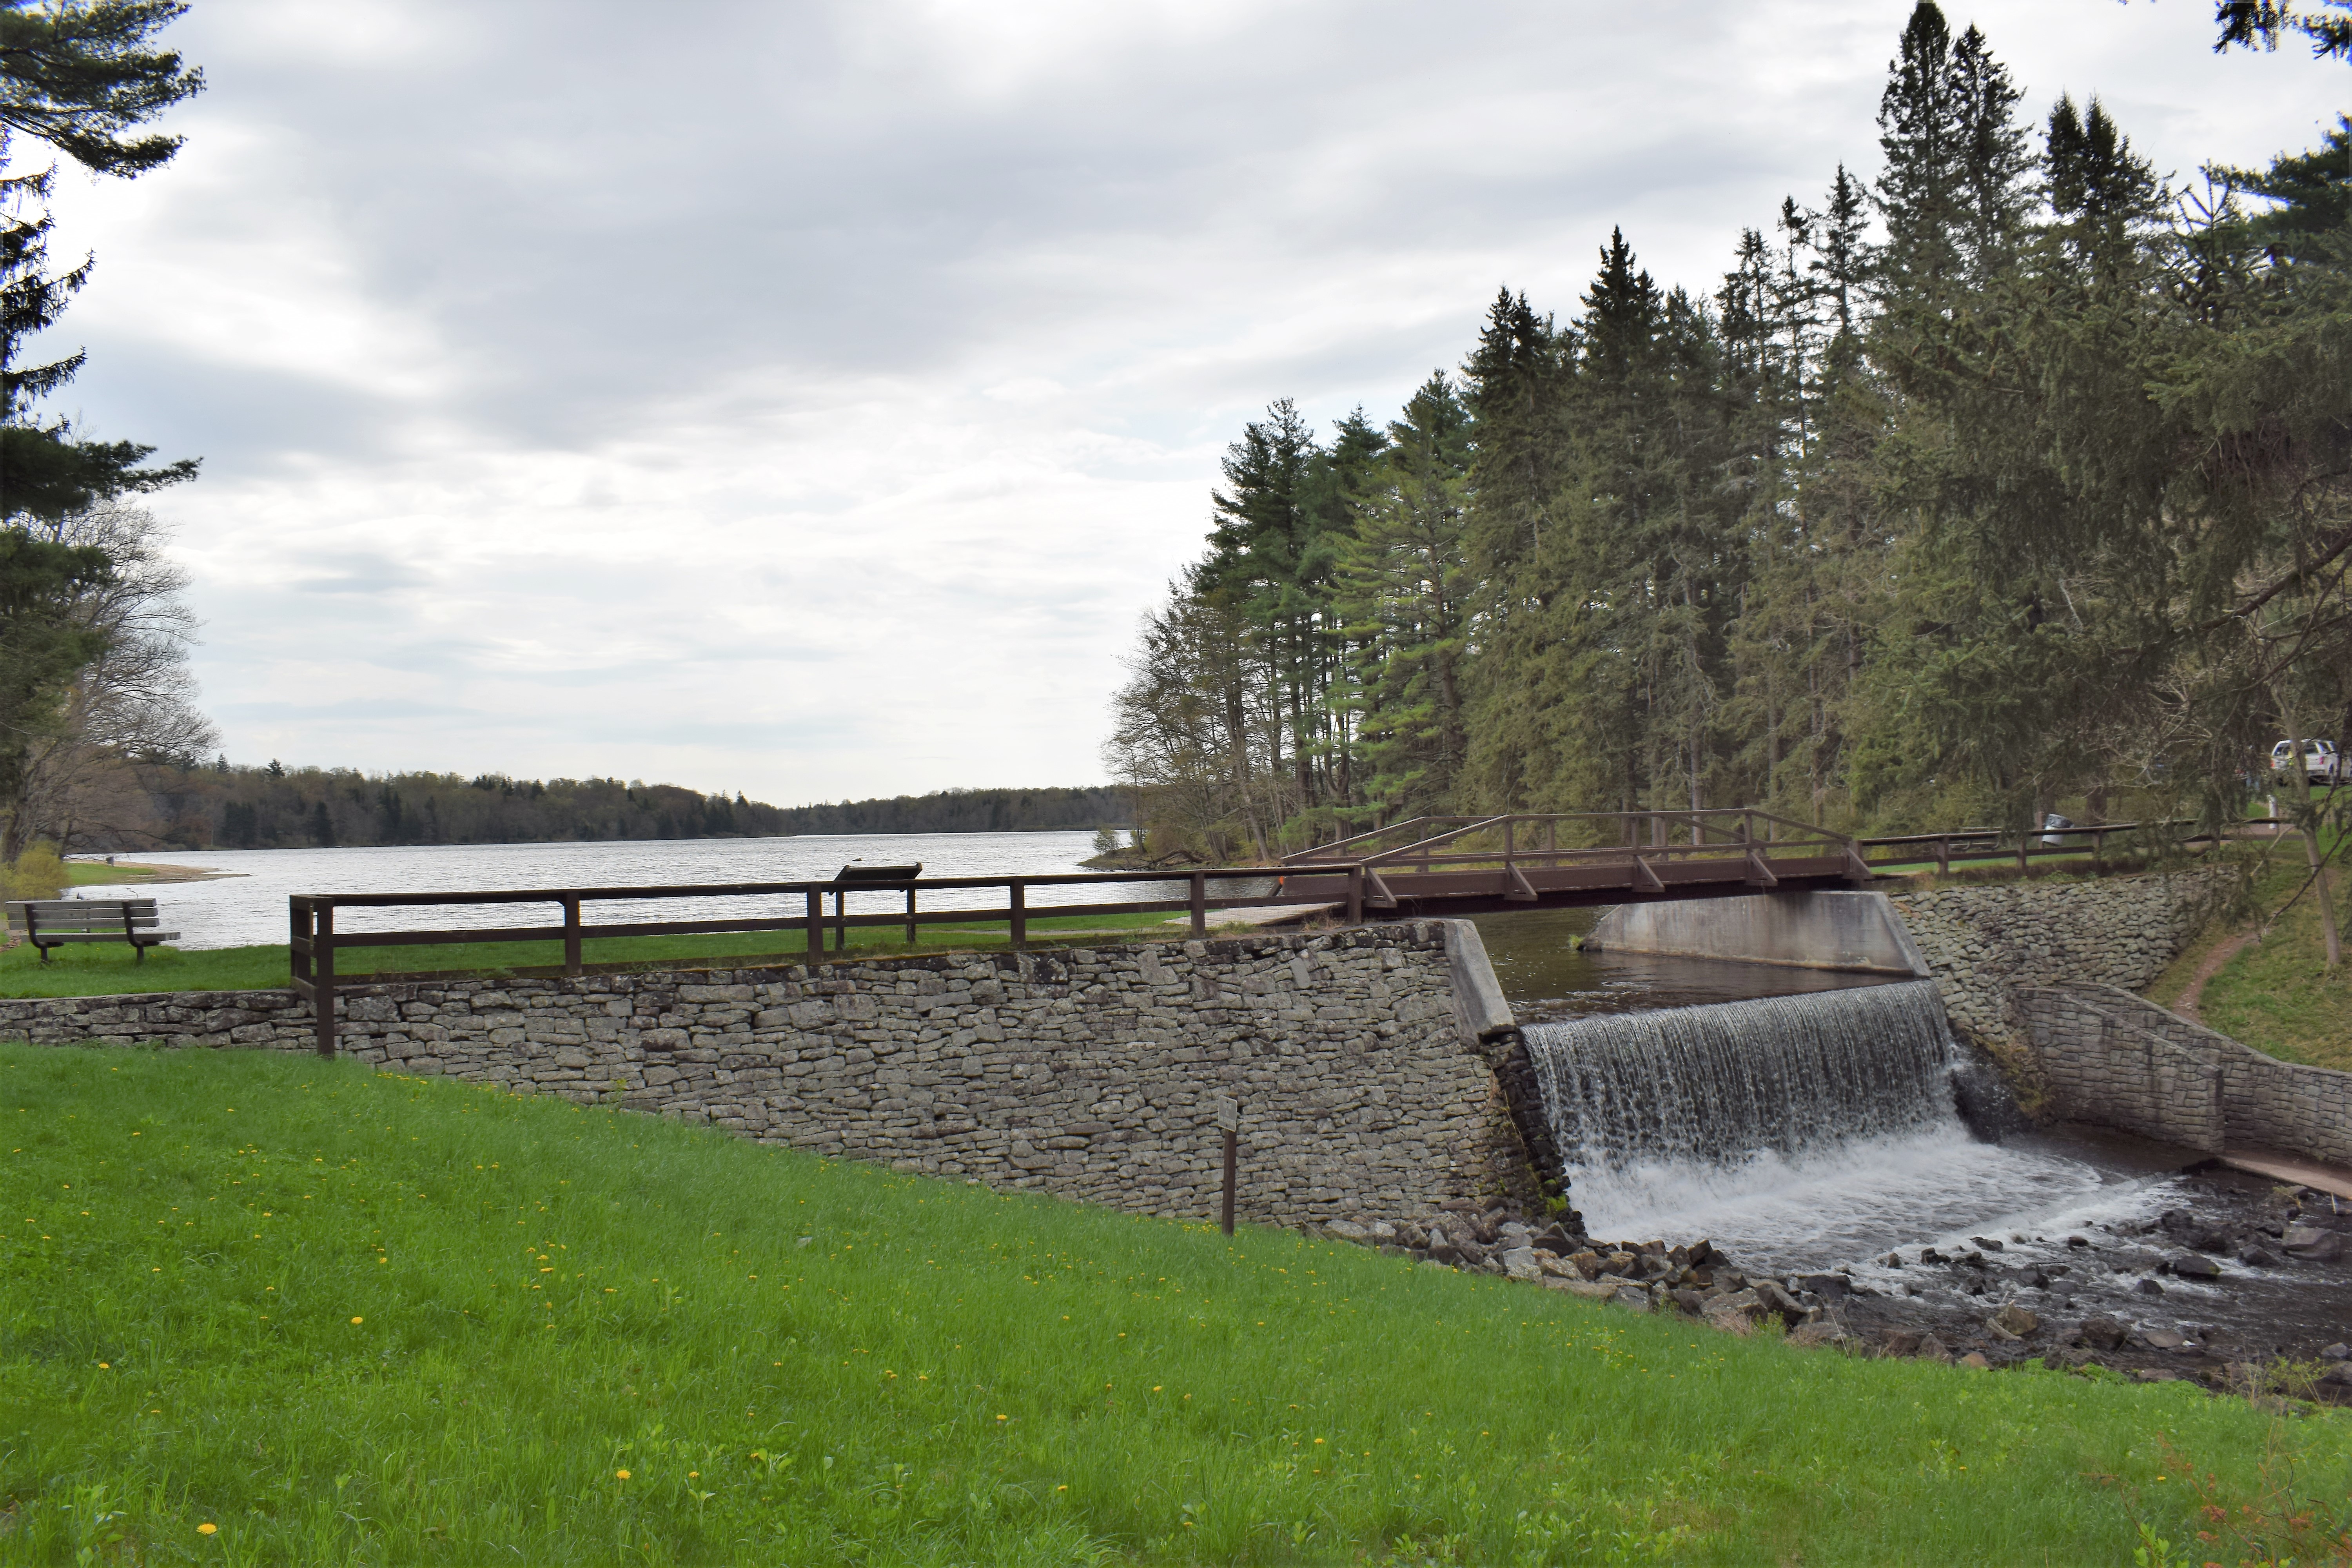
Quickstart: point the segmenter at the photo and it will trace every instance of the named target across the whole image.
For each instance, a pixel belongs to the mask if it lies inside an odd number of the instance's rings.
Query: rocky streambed
[[[2038,1359],[2047,1365],[2106,1366],[2146,1382],[2184,1380],[2243,1393],[2286,1392],[2334,1404],[2352,1403],[2352,1207],[2312,1189],[2280,1187],[2263,1178],[2219,1170],[2174,1177],[2156,1194],[2164,1205],[2144,1215],[2120,1214],[2066,1230],[1989,1232],[1958,1243],[1898,1247],[1866,1262],[1801,1273],[1745,1267],[1709,1242],[1603,1241],[1586,1236],[1576,1217],[1529,1216],[1516,1202],[1454,1205],[1423,1222],[1328,1225],[1328,1235],[1439,1267],[1484,1272],[1638,1311],[1680,1314],[1729,1333],[1750,1334],[1773,1319],[1792,1344],[1994,1367]]]

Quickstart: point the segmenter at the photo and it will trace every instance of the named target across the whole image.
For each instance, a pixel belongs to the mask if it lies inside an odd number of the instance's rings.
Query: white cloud
[[[210,626],[200,673],[238,758],[666,778],[792,801],[948,785],[1092,780],[1106,702],[1138,617],[1198,544],[1223,444],[1277,395],[1327,421],[1360,403],[1381,417],[1433,367],[1458,363],[1498,284],[1566,315],[1617,222],[1661,279],[1709,288],[1741,228],[1876,160],[1873,111],[1909,0],[1641,7],[1571,5],[830,3],[793,5],[205,0],[173,35],[214,86],[174,121],[190,143],[174,166],[133,184],[64,182],[58,249],[95,248],[101,269],[58,335],[93,353],[65,404],[91,430],[207,458],[204,480],[168,498]],[[2312,141],[2341,96],[2342,68],[2284,55],[2211,57],[2209,8],[2183,4],[2067,7],[2006,0],[1969,10],[2042,110],[2060,89],[2100,93],[2160,167],[2252,160]]]

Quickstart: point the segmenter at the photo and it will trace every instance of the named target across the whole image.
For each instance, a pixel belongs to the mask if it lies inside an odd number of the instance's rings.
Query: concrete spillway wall
[[[1609,910],[1584,942],[1587,948],[1792,966],[1926,977],[1931,971],[1885,894],[1870,891],[1792,891],[1717,899],[1627,904]]]

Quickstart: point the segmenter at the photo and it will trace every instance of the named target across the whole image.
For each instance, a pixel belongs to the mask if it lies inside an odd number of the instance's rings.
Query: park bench
[[[136,962],[143,963],[146,948],[178,940],[178,931],[161,931],[157,901],[152,899],[10,900],[5,906],[8,926],[37,948],[41,963],[50,963],[49,949],[68,943],[122,942],[133,946]]]

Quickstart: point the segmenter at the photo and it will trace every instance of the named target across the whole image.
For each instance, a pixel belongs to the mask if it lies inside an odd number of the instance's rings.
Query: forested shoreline
[[[1660,285],[1618,232],[1567,319],[1505,288],[1457,373],[1436,372],[1385,425],[1358,411],[1321,437],[1283,399],[1228,449],[1206,549],[1146,622],[1105,757],[1138,795],[1153,852],[1266,856],[1423,813],[1758,805],[1843,829],[2026,823],[2058,805],[2226,816],[2276,735],[2341,735],[2352,715],[2346,563],[2352,538],[2352,274],[2346,128],[2259,171],[2214,167],[2177,184],[2149,166],[2098,100],[2058,100],[2032,124],[1988,39],[1923,3],[1902,35],[1882,100],[1875,180],[1837,167],[1816,206],[1788,199],[1769,224],[1744,230],[1711,292]]]
[[[153,761],[122,768],[109,791],[77,797],[88,815],[43,823],[38,835],[73,851],[344,847],[1088,829],[1128,826],[1131,817],[1122,793],[1103,788],[988,788],[783,807],[726,794],[613,778],[519,780],[500,773],[362,773],[354,770],[229,764],[225,758],[208,765]]]

